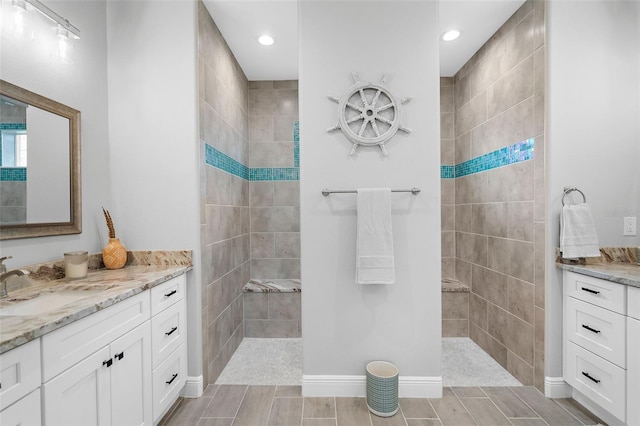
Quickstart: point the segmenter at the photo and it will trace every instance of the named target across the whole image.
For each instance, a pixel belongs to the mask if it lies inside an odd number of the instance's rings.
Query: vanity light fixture
[[[270,35],[266,34],[259,36],[258,41],[259,43],[264,46],[269,46],[274,44],[274,39]]]
[[[59,15],[38,0],[14,0],[14,6],[20,2],[29,4],[43,15],[45,16],[57,24],[56,33],[59,36],[66,36],[67,38],[80,39],[80,30],[73,25],[65,18]]]
[[[445,41],[452,41],[457,39],[461,35],[460,31],[454,29],[446,31],[442,35],[442,40]]]

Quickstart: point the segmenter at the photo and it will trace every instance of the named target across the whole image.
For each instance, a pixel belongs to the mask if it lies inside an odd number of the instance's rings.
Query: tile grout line
[[[456,393],[452,388],[450,388],[454,396],[459,402],[465,410],[467,413],[478,426],[480,423],[478,421],[469,410],[466,406],[462,400]]]
[[[565,411],[570,415],[576,419],[576,420],[584,425],[586,424],[581,420],[579,419],[572,413],[562,405],[555,401],[557,400],[553,399],[552,400],[553,402]]]
[[[533,412],[537,414],[540,419],[548,425],[551,426],[539,413],[535,410],[522,398],[515,392],[510,388],[512,387],[507,387],[510,391],[528,407]]]

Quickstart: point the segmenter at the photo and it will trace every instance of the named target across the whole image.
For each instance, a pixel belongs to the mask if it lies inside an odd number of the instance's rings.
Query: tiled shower
[[[441,79],[442,275],[444,284],[450,291],[443,293],[443,335],[468,336],[524,384],[543,385],[544,321],[544,56],[544,2],[528,0],[454,77]],[[248,279],[300,279],[299,210],[299,143],[296,81],[248,82],[203,4],[199,3],[199,71],[202,174],[203,358],[206,384],[214,382],[244,337],[300,337],[299,293],[285,293],[280,300],[272,294],[242,293]]]
[[[544,243],[545,234],[544,163],[544,30],[544,2],[529,0],[506,22],[454,77],[441,79],[442,237],[442,266],[443,288],[469,286],[470,293],[443,291],[443,336],[468,336],[525,385],[544,387],[544,288],[545,284]]]

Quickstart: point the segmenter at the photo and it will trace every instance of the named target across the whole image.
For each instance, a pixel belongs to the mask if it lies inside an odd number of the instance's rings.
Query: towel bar
[[[584,193],[582,191],[575,187],[565,187],[563,193],[562,200],[562,204],[564,207],[565,203],[565,198],[569,193],[574,192],[578,192],[582,195],[583,199],[583,203],[586,203],[586,197]]]
[[[335,190],[323,189],[322,191],[322,195],[326,197],[327,196],[333,193],[357,193],[357,190]],[[415,188],[407,189],[392,189],[391,192],[409,192],[413,194],[413,195],[417,195],[421,192],[421,188],[413,187]]]

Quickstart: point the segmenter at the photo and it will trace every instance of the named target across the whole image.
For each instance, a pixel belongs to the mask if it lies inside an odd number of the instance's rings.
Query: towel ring
[[[582,195],[583,199],[583,203],[586,203],[586,197],[584,193],[582,191],[575,187],[565,187],[564,190],[562,198],[562,205],[565,206],[565,197],[570,193],[575,191],[580,193]]]

